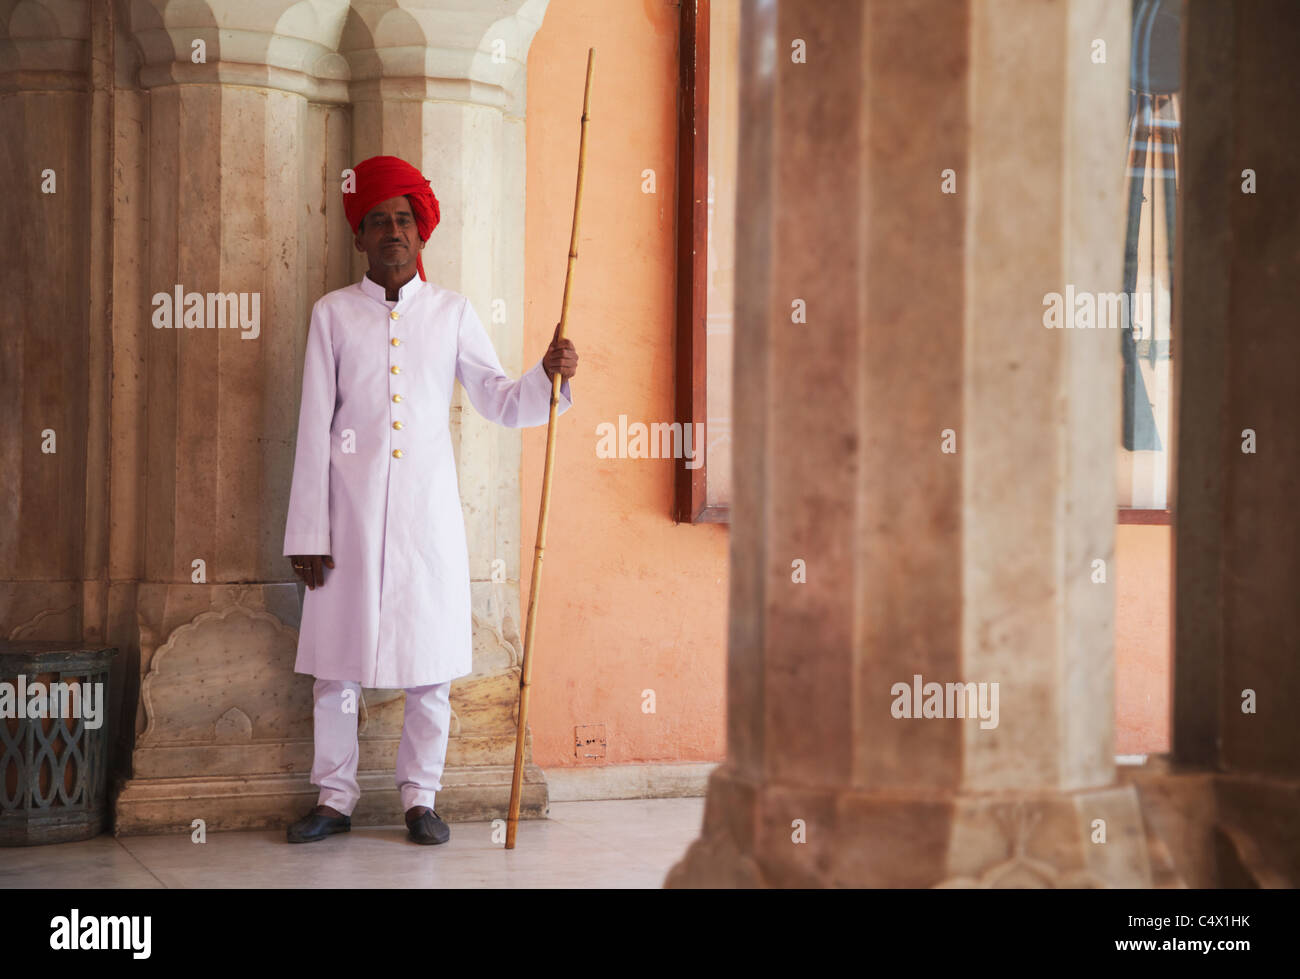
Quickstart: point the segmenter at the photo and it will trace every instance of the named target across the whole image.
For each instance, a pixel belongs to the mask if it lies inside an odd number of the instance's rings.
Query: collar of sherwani
[[[375,282],[367,275],[364,274],[359,286],[366,295],[382,303],[386,302],[386,291],[383,286]],[[400,287],[397,302],[401,304],[408,300],[427,284],[416,274],[410,280]]]

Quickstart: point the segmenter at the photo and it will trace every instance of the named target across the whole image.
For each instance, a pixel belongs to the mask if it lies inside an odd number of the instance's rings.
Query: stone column
[[[144,502],[139,508],[123,507],[117,574],[139,578],[134,601],[139,641],[140,705],[132,775],[116,804],[118,832],[184,830],[198,817],[214,830],[276,822],[311,805],[311,678],[292,673],[300,598],[281,548],[291,473],[297,394],[310,307],[317,296],[347,282],[350,241],[328,191],[347,154],[346,64],[335,52],[347,11],[347,1],[229,0],[220,4],[151,0],[123,6],[142,119],[124,122],[127,156],[120,186],[130,190],[141,172],[148,203],[130,213],[148,224],[123,223],[118,248],[125,288],[113,301],[113,329],[138,356],[138,381],[119,393],[127,404],[143,402],[142,418],[123,413],[121,444],[141,458],[117,492]],[[235,314],[251,317],[236,328],[215,326],[209,295],[236,294]],[[173,306],[176,291],[202,297],[202,321],[188,320],[190,301]]]
[[[1294,381],[1300,347],[1295,328],[1300,292],[1295,256],[1300,245],[1295,188],[1300,180],[1293,129],[1277,128],[1276,119],[1296,116],[1300,74],[1294,51],[1300,8],[1283,0],[1237,5],[1191,0],[1187,6],[1184,46],[1186,105],[1181,147],[1183,180],[1174,362],[1178,411],[1174,554],[1173,754],[1134,776],[1151,823],[1165,840],[1176,875],[1192,887],[1300,887],[1300,670],[1300,556],[1293,489],[1300,475],[1300,389]]]
[[[135,494],[110,491],[130,485],[118,471],[124,454],[115,443],[124,400],[117,396],[132,376],[128,340],[113,331],[115,216],[119,196],[113,173],[123,167],[114,127],[132,112],[119,106],[115,56],[117,8],[111,4],[39,2],[11,6],[0,21],[0,113],[5,171],[13,175],[12,192],[0,196],[0,217],[22,243],[0,270],[7,301],[0,315],[4,352],[0,362],[0,466],[6,474],[7,509],[0,525],[0,635],[12,639],[50,639],[119,645],[109,676],[107,729],[115,768],[130,756],[135,659],[133,583],[114,584],[113,568],[131,549],[114,550],[114,537],[122,526],[113,504]]]
[[[85,4],[32,3],[8,6],[0,19],[0,163],[7,176],[0,214],[11,240],[0,273],[5,302],[0,307],[0,472],[5,473],[0,516],[0,635],[12,639],[76,639],[81,637],[83,610],[82,569],[96,557],[85,545],[84,523],[87,515],[87,449],[91,403],[89,332],[90,278],[87,274],[94,231],[90,173],[91,71],[91,16]]]
[[[377,154],[398,155],[423,171],[440,202],[441,222],[422,253],[428,280],[466,295],[482,319],[507,372],[516,377],[535,363],[543,351],[524,350],[525,85],[528,50],[550,0],[515,0],[489,5],[457,5],[431,1],[398,5],[388,0],[354,0],[339,49],[350,65],[352,163]],[[474,631],[474,673],[452,684],[453,719],[439,812],[466,819],[502,815],[509,798],[522,648],[519,589],[521,432],[492,425],[476,414],[458,385],[450,422],[469,547]],[[362,798],[355,819],[381,818],[374,806],[388,805],[380,787],[390,787],[403,710],[401,691],[365,691],[368,714],[362,733],[362,768],[375,768],[360,780],[377,790]],[[528,745],[522,813],[544,814],[547,801],[544,776],[532,763]],[[365,274],[364,256],[353,255],[353,279]]]
[[[1124,5],[1097,0],[906,0],[777,0],[743,7],[737,307],[735,450],[727,759],[711,779],[702,835],[668,876],[667,886],[1145,886],[1150,877],[1135,790],[1116,786],[1112,754],[1114,462],[1119,426],[1119,342],[1115,330],[1044,328],[1045,296],[1121,289],[1128,18]],[[1105,63],[1094,63],[1095,39],[1105,41]],[[975,684],[950,699],[947,684]]]

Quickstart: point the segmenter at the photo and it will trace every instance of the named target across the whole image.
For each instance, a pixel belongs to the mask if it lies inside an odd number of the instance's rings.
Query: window
[[[1171,321],[1179,164],[1180,0],[1133,0],[1128,153],[1126,172],[1127,219],[1123,291],[1130,299],[1128,329],[1120,330],[1123,407],[1118,482],[1121,522],[1146,522],[1168,513],[1172,371]]]
[[[683,522],[729,522],[731,495],[732,344],[734,313],[734,261],[737,167],[740,0],[683,0],[681,8],[681,76],[679,88],[678,173],[676,421],[704,434],[703,464],[688,466],[685,459],[676,460],[674,517]]]

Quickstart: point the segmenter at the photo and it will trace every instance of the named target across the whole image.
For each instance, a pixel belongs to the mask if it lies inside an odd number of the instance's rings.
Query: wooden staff
[[[556,438],[557,407],[562,380],[561,372],[557,371],[552,378],[544,473],[524,641],[524,653],[521,671],[515,752],[505,849],[514,848],[522,791],[523,762],[531,680],[531,664],[549,505]],[[590,116],[590,97],[594,55],[594,49],[589,47],[580,137],[579,158],[571,234],[560,322],[557,338],[563,340],[571,294],[571,286],[578,253],[578,240],[585,161],[587,126]]]

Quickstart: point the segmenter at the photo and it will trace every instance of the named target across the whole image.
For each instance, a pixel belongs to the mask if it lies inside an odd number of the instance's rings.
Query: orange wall
[[[544,352],[559,317],[572,217],[587,48],[596,48],[579,245],[567,331],[581,358],[572,386],[574,405],[559,423],[533,670],[530,715],[535,762],[545,768],[589,764],[575,758],[575,725],[605,724],[608,763],[652,761],[719,761],[724,757],[728,531],[722,525],[675,525],[671,519],[673,462],[660,459],[598,459],[595,426],[627,414],[629,422],[673,421],[674,229],[678,10],[662,0],[552,0],[528,56],[525,351]],[[545,426],[524,431],[522,486],[521,614],[526,614],[545,452]],[[642,194],[642,173],[648,167],[656,171],[657,194]],[[642,690],[654,690],[656,713],[642,713]]]
[[[1143,754],[1168,752],[1170,743],[1171,673],[1170,587],[1171,577],[1171,527],[1156,525],[1119,525],[1116,529],[1116,754]]]

